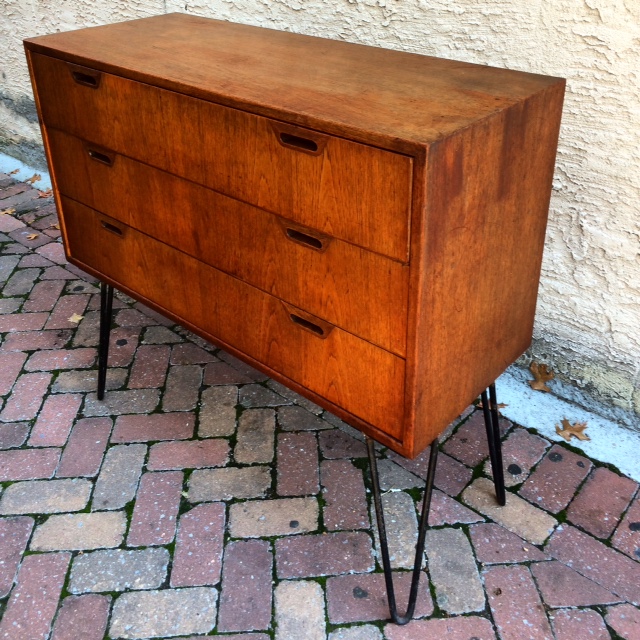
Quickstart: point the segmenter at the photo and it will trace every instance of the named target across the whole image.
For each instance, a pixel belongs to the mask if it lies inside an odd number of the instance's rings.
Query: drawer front
[[[235,348],[339,406],[397,439],[402,438],[405,360],[282,302],[276,298],[70,199],[63,198],[63,222],[68,240],[68,249],[71,256],[178,316],[196,325],[213,337]]]
[[[402,261],[407,262],[412,170],[412,159],[406,156],[297,127],[109,74],[78,67],[47,56],[33,54],[33,69],[44,123],[270,211],[333,236]]]
[[[62,193],[132,227],[183,251],[352,333],[401,356],[405,355],[407,301],[408,293],[408,266],[338,239],[334,239],[198,185],[104,149],[96,147],[66,133],[49,128],[48,137],[57,185]]]

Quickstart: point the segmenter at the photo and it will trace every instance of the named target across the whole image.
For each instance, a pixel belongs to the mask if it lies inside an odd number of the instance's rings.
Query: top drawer
[[[44,123],[268,210],[341,239],[404,262],[408,260],[409,217],[411,198],[412,161],[410,157],[294,126],[113,75],[78,66],[39,54],[32,54],[33,73],[37,92],[47,98],[40,105]]]

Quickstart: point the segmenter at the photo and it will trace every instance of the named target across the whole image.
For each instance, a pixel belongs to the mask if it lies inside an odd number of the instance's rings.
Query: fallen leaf
[[[497,406],[498,410],[508,407],[510,405],[503,403],[498,403]],[[481,400],[479,400],[476,406],[477,406],[477,408],[481,409],[483,408],[483,404]]]
[[[49,227],[57,230],[60,230],[60,226],[59,223],[56,223],[50,226],[52,227]]]
[[[15,208],[9,208],[0,212],[0,215],[10,215],[16,212]]]
[[[75,313],[70,317],[69,316],[68,321],[74,323],[78,323],[82,320],[84,316]]]
[[[13,175],[19,172],[19,168],[14,169],[13,171],[9,172],[8,176],[9,175]]]
[[[545,383],[552,379],[556,376],[553,371],[549,369],[547,365],[532,362],[529,367],[529,368],[535,379],[528,382],[532,389],[546,392],[550,392],[551,390]]]
[[[555,426],[556,433],[569,442],[572,436],[573,436],[580,440],[589,441],[590,437],[583,432],[587,427],[587,422],[578,422],[573,425],[566,419],[562,419],[562,428],[558,425]]]
[[[29,240],[34,240],[38,238],[39,234],[31,233],[33,234],[30,234],[26,235],[26,239]]]
[[[52,193],[52,191],[50,188],[44,191],[39,191],[38,198],[46,198],[51,197]]]
[[[32,184],[42,179],[40,174],[34,174],[33,176],[25,180],[24,182],[28,184]]]

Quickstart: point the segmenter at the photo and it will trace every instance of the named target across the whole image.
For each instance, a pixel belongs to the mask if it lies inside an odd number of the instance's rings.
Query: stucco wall
[[[0,144],[10,153],[37,152],[38,134],[20,41],[21,37],[169,11],[180,11],[338,39],[566,77],[568,81],[532,356],[552,365],[563,378],[622,409],[640,413],[640,4],[637,0],[505,0],[492,2],[433,0],[145,0],[136,2],[107,0],[4,0],[0,37],[10,45],[1,62]]]

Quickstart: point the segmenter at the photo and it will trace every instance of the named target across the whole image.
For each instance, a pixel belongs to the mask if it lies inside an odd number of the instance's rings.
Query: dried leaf
[[[52,189],[50,188],[44,191],[39,190],[38,198],[47,198],[51,197],[52,193]]]
[[[84,316],[75,313],[70,317],[69,316],[68,321],[74,323],[78,323],[82,320]]]
[[[0,215],[11,215],[16,212],[15,208],[8,208],[0,212]]]
[[[510,405],[503,403],[498,403],[497,406],[498,410],[508,407]],[[477,408],[481,409],[483,408],[483,404],[481,400],[479,400],[476,406],[477,406]]]
[[[547,365],[532,362],[529,367],[529,368],[535,379],[528,382],[532,389],[546,392],[550,392],[551,390],[545,383],[552,379],[556,376],[553,371],[549,369]]]
[[[555,426],[556,433],[569,442],[572,436],[573,436],[580,440],[589,441],[590,437],[583,432],[587,427],[587,423],[585,422],[580,423],[578,422],[573,425],[566,419],[562,419],[562,428],[558,425]]]
[[[29,240],[34,240],[38,238],[39,234],[31,233],[33,234],[30,234],[26,235],[26,239]]]
[[[19,172],[19,168],[17,168],[7,174],[9,175],[13,175],[18,173]]]
[[[57,230],[60,230],[60,226],[59,223],[56,223],[50,226],[52,227],[49,227]]]
[[[36,182],[42,179],[40,174],[34,174],[33,176],[29,178],[24,181],[25,183],[33,185]]]

